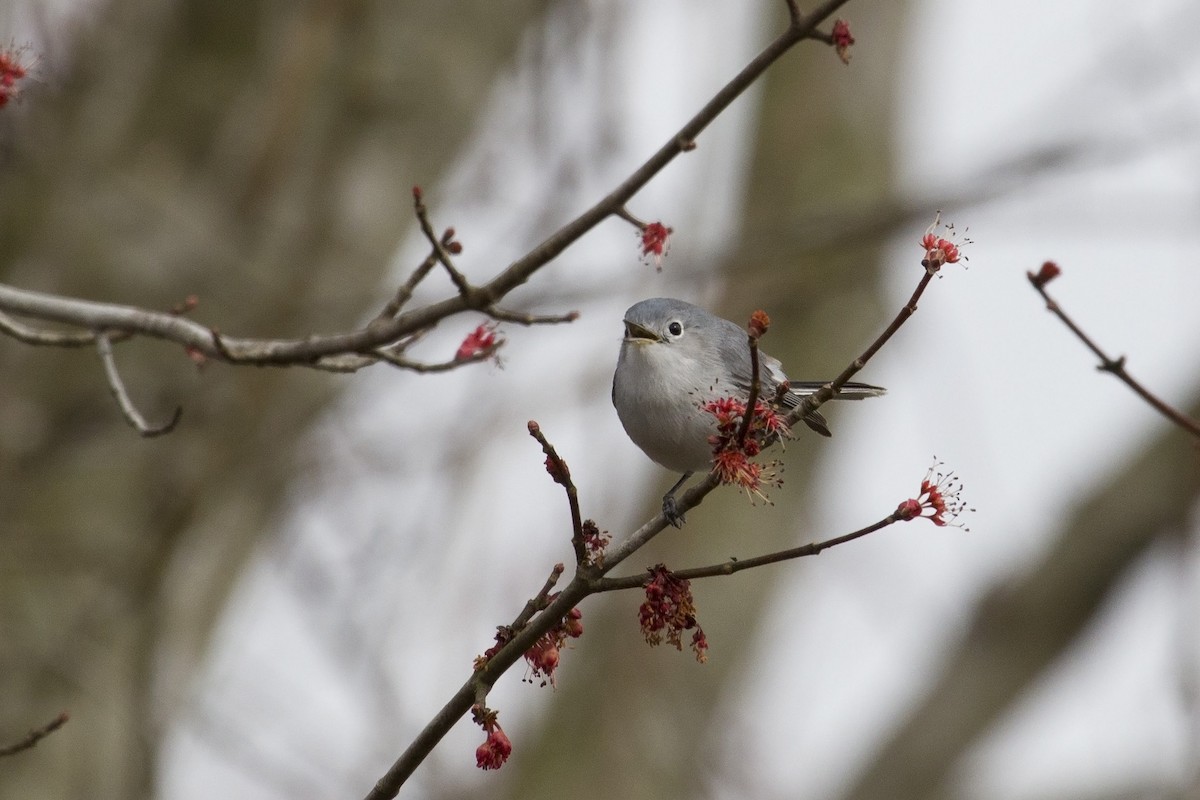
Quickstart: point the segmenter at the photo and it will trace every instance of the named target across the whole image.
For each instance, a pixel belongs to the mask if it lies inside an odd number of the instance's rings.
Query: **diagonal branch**
[[[587,564],[588,557],[583,538],[583,526],[577,489],[571,478],[568,466],[542,432],[537,422],[530,419],[528,426],[529,433],[541,446],[546,456],[546,467],[553,480],[563,486],[567,496],[572,524],[572,534],[571,541],[577,565]]]
[[[1123,382],[1148,404],[1173,423],[1195,437],[1200,438],[1200,422],[1189,417],[1163,400],[1130,375],[1125,367],[1127,357],[1123,355],[1113,359],[1073,320],[1049,294],[1045,286],[1061,273],[1059,269],[1053,262],[1046,262],[1038,273],[1027,272],[1027,276],[1034,289],[1042,296],[1048,310],[1058,318],[1101,362],[1097,367],[1100,371],[1109,372]]]

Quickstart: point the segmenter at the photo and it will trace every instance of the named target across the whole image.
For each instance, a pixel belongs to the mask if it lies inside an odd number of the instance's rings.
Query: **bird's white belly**
[[[709,440],[717,431],[715,418],[702,409],[702,404],[716,396],[712,387],[695,387],[683,382],[683,375],[694,374],[687,365],[663,357],[673,355],[660,350],[664,345],[641,346],[628,344],[621,353],[623,363],[614,382],[614,402],[620,419],[629,437],[654,461],[675,472],[707,471],[712,464],[712,446]]]

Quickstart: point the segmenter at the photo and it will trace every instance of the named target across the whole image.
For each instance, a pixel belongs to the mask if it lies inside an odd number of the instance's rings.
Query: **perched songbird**
[[[694,472],[710,470],[714,455],[711,439],[717,432],[717,419],[702,408],[706,402],[732,396],[746,402],[752,380],[752,365],[746,329],[692,304],[673,298],[651,298],[629,307],[624,318],[625,332],[614,377],[612,400],[627,434],[653,461],[683,476],[663,498],[663,513],[676,527],[684,520],[677,510],[674,493]],[[819,390],[826,382],[790,382],[777,359],[760,352],[760,398],[767,403],[779,401],[780,410],[787,411],[798,406],[803,397]],[[840,389],[837,399],[859,399],[884,394],[884,388],[860,383],[847,383]],[[803,419],[808,426],[822,435],[831,436],[824,417],[814,411]],[[788,381],[790,389],[777,399],[779,385]]]

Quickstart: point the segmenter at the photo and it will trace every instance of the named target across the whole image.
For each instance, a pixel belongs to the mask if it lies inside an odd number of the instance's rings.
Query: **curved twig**
[[[118,371],[108,333],[101,330],[95,334],[95,344],[103,365],[110,391],[127,421],[142,437],[151,438],[168,433],[176,427],[182,416],[182,406],[177,406],[171,419],[161,426],[151,426],[140,413],[130,398]]]

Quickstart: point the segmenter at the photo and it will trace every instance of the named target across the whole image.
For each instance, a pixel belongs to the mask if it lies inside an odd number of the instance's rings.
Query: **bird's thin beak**
[[[660,341],[660,337],[653,332],[635,323],[629,321],[625,321],[625,335],[624,337],[626,341],[634,341],[655,342]]]

